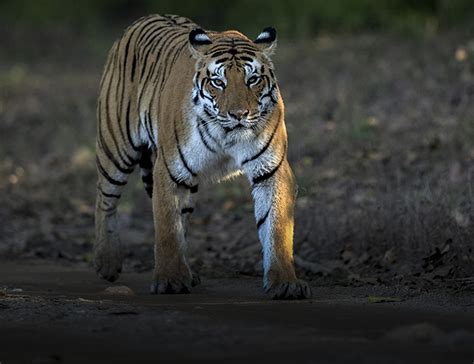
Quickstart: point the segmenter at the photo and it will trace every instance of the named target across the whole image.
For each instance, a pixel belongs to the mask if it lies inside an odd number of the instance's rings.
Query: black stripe
[[[210,53],[210,56],[213,58],[219,57],[229,52],[226,51],[228,50],[224,50],[222,51],[218,51]]]
[[[101,206],[100,205],[100,209],[105,212],[109,212],[114,211],[116,210],[116,206],[106,207],[105,208]]]
[[[98,135],[98,143],[102,150],[110,161],[112,162],[117,169],[123,173],[128,174],[132,173],[134,169],[133,167],[131,168],[126,168],[121,166],[115,158],[113,154],[110,150],[107,144],[103,138],[102,132],[100,127],[99,126]],[[121,158],[120,154],[118,154],[122,162],[126,165],[127,165],[125,161]]]
[[[145,129],[147,133],[149,139],[152,144],[156,147],[156,144],[154,139],[152,127],[151,120],[149,113],[150,112],[146,112],[145,115]]]
[[[222,57],[224,58],[221,58],[215,61],[215,64],[218,64],[223,63],[230,60],[230,58],[226,57]]]
[[[212,118],[213,118],[213,116],[208,110],[205,106],[203,110],[207,117]]]
[[[176,128],[176,124],[174,124],[175,139],[176,141],[178,151],[182,162],[187,171],[194,177],[198,175],[191,169],[186,161],[180,145]]]
[[[148,68],[148,73],[146,78],[143,84],[147,83],[155,68],[158,63],[159,58],[161,50],[158,53],[154,58],[153,62],[148,62],[148,57],[153,54],[159,45],[162,47],[164,46],[169,35],[173,33],[175,29],[171,28],[164,31],[160,34],[160,38],[156,39],[156,43],[152,46],[148,46],[148,48],[142,56],[141,61],[144,65],[141,71],[140,77],[140,81],[142,81],[146,71]],[[148,64],[151,67],[147,67]],[[160,30],[164,28],[163,26]]]
[[[278,120],[277,123],[269,139],[265,145],[258,153],[251,157],[247,159],[242,162],[242,166],[247,163],[256,159],[259,157],[267,150],[271,143],[277,130],[280,123]]]
[[[153,195],[153,186],[145,185],[145,190],[147,194],[151,199]]]
[[[109,108],[109,100],[112,83],[113,72],[111,72],[107,89],[105,97],[105,109],[106,125],[116,150],[117,154],[126,166],[131,167],[134,163],[134,159],[129,156],[124,152],[125,156],[131,161],[126,161],[123,157],[113,129],[111,122],[111,116]],[[116,56],[114,60],[113,68],[115,68],[116,62]]]
[[[123,67],[123,63],[120,56],[119,55],[118,64],[118,69],[115,70],[117,74],[116,90],[115,94],[116,98],[117,109],[118,109],[117,116],[119,116],[118,114],[121,113],[122,109],[122,103],[124,92],[125,87],[122,87],[122,91],[120,99],[119,98],[119,92],[120,86],[124,86],[123,85],[122,79],[123,81],[122,73],[124,68]],[[117,48],[120,53],[120,49],[122,40],[121,38],[118,42]],[[119,125],[120,127],[120,122]],[[121,132],[121,127],[120,130]]]
[[[153,164],[151,158],[151,151],[146,147],[142,147],[141,156],[139,163],[139,167],[143,169],[150,170],[153,168]]]
[[[136,30],[136,29],[130,34],[125,46],[123,78],[125,84],[127,79],[126,75],[128,60],[128,55],[129,53],[131,40]],[[127,104],[126,117],[126,130],[128,139],[130,144],[135,151],[138,151],[138,148],[134,144],[130,132],[130,99]],[[133,82],[135,74],[137,57],[135,51],[133,51],[133,58],[132,65],[131,69],[130,82]],[[122,89],[122,100],[124,99],[125,85]]]
[[[261,100],[266,97],[268,97],[272,98],[272,94],[274,89],[275,89],[275,85],[272,85],[269,91],[265,94],[261,95],[260,100]]]
[[[245,53],[247,55],[254,56],[255,58],[256,54],[255,52],[252,48],[246,47],[239,47],[240,49],[239,48],[240,53]]]
[[[166,28],[170,28],[169,25],[161,25],[160,23],[160,26],[154,28],[150,28],[147,32],[147,33],[143,41],[140,45],[142,49],[147,49],[147,47],[150,47],[153,42],[158,41],[160,39],[158,35],[160,31]]]
[[[259,229],[265,222],[269,215],[271,208],[269,208],[265,215],[261,218],[258,220],[257,225],[257,229]]]
[[[181,47],[177,49],[177,50],[171,59],[171,63],[169,60],[170,56],[165,63],[164,70],[163,74],[167,77],[163,77],[159,86],[160,94],[163,90],[170,73],[171,69],[175,63],[177,58],[178,58],[182,51],[187,45],[186,41],[185,43],[183,43]],[[183,35],[180,35],[169,41],[175,41],[178,37]],[[173,50],[173,47],[171,47],[171,50]],[[171,56],[171,53],[168,55]],[[169,69],[168,67],[169,64]]]
[[[201,130],[199,122],[197,125],[197,129],[201,138],[202,141],[204,145],[210,152],[215,153],[216,153],[216,149],[215,151],[208,143],[205,139],[205,138]]]
[[[162,145],[160,145],[161,152],[164,165],[171,179],[176,185],[185,187],[186,188],[192,190],[198,186],[193,186],[189,185],[183,181],[178,180],[171,172],[165,158],[164,151]]]
[[[135,43],[135,47],[141,46],[144,39],[146,40],[149,39],[150,34],[153,34],[157,28],[160,29],[167,27],[167,25],[163,25],[163,20],[161,19],[154,19],[141,27],[136,40],[134,43]]]
[[[115,185],[122,186],[126,185],[127,181],[118,181],[111,177],[109,175],[106,171],[101,164],[99,159],[97,155],[96,158],[96,163],[99,171],[103,177],[105,177],[108,182]]]
[[[124,98],[125,84],[125,76],[126,68],[125,70],[126,60],[125,61],[125,65],[118,56],[118,69],[115,70],[116,75],[116,90],[115,88],[116,103],[117,107],[114,109],[118,126],[119,131],[122,143],[125,143],[125,135],[124,131],[122,127],[122,121],[121,123],[123,112],[122,103]],[[130,162],[125,161],[122,157],[124,163],[128,166],[134,165],[134,158],[133,158],[127,154],[126,150],[122,152],[127,158]],[[121,43],[121,39],[118,43],[117,50],[120,51]],[[120,88],[122,90],[120,99],[116,99],[119,97],[119,92]],[[120,156],[120,152],[118,149],[118,153]]]
[[[155,39],[155,44],[148,46],[148,48],[143,55],[142,59],[142,63],[146,65],[142,69],[140,80],[142,80],[144,76],[146,69],[148,69],[147,77],[144,83],[146,83],[152,74],[153,74],[157,64],[161,61],[160,55],[163,48],[168,45],[167,40],[172,36],[175,31],[176,30],[172,28],[170,28],[162,31],[159,38]],[[153,55],[153,61],[148,62],[149,55]],[[155,55],[154,54],[160,45],[159,52]],[[151,67],[145,67],[148,63]]]
[[[275,84],[273,84],[269,91],[265,94],[260,97],[260,100],[262,100],[266,97],[269,97],[274,104],[278,103],[277,102],[273,96],[273,92],[276,88]]]
[[[240,60],[248,62],[253,62],[253,59],[250,57],[244,56],[240,56],[238,57],[239,59]]]
[[[161,95],[162,88],[166,81],[169,74],[168,69],[168,63],[172,66],[174,65],[174,57],[172,62],[170,63],[169,51],[173,49],[170,42],[174,42],[178,37],[185,35],[184,33],[172,34],[172,33],[164,39],[163,44],[158,52],[155,57],[156,59],[160,58],[164,58],[164,66],[162,62],[155,62],[152,69],[150,70],[150,74],[155,73],[155,67],[162,68],[161,72],[156,71],[156,79],[149,82],[154,82],[154,87],[152,96],[150,99],[150,104],[158,99],[156,95],[159,89]],[[178,49],[176,54],[179,54],[187,43],[184,43],[182,47]],[[147,82],[149,78],[147,75]],[[159,79],[161,75],[161,81]]]
[[[130,144],[135,151],[139,151],[139,147],[135,146],[135,145],[133,142],[130,131],[130,100],[129,100],[127,105],[126,122],[126,126],[127,136]]]
[[[234,55],[238,58],[240,58],[243,56],[247,55],[252,56],[256,56],[256,54],[253,50],[252,48],[240,46],[237,50],[233,48],[223,48],[222,50],[210,51],[210,56],[214,58],[222,56],[226,54],[230,54]]]
[[[119,199],[121,196],[120,194],[116,195],[118,194],[113,194],[104,192],[99,186],[98,188],[99,192],[106,197]]]
[[[253,184],[257,184],[262,182],[268,179],[273,176],[280,167],[284,160],[286,155],[286,149],[285,147],[285,152],[282,157],[280,161],[276,167],[275,167],[270,171],[254,178],[252,179]]]
[[[171,67],[175,64],[176,57],[180,54],[182,50],[187,44],[185,41],[180,48],[176,49],[177,44],[173,43],[177,38],[182,37],[187,34],[180,33],[169,36],[166,40],[166,44],[167,48],[165,48],[165,45],[161,48],[157,56],[158,58],[163,51],[162,57],[165,61],[160,63],[161,72],[156,73],[162,77],[157,77],[152,96],[149,101],[158,99],[157,92],[159,91],[161,96],[165,84],[167,79],[168,79]],[[176,50],[173,57],[171,58],[172,50]]]
[[[133,82],[135,74],[136,69],[136,65],[137,59],[136,54],[134,54],[133,57],[131,73],[131,78],[130,76],[131,82]]]
[[[156,43],[146,49],[141,58],[141,62],[143,65],[140,75],[140,80],[145,86],[149,80],[154,74],[155,69],[158,63],[160,53],[153,57],[152,61],[148,61],[148,57],[155,52],[156,48],[160,45],[163,46],[163,45],[167,35],[174,31],[171,29],[167,30],[164,30],[160,37],[156,39]],[[148,72],[144,82],[143,79],[146,72]]]
[[[150,185],[154,184],[153,183],[153,176],[150,172],[150,174],[143,175],[142,178],[143,183]]]
[[[209,138],[215,143],[213,144],[219,145],[218,141],[211,135],[209,130],[208,127],[208,122],[204,122],[206,123],[203,123],[204,131]]]
[[[189,207],[185,208],[184,207],[181,211],[182,214],[189,213],[193,213],[194,209],[195,208]]]

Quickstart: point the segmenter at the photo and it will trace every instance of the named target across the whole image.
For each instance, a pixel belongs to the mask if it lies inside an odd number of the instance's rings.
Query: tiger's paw
[[[108,281],[113,282],[117,280],[122,270],[122,255],[118,252],[112,253],[103,249],[97,250],[94,254],[94,266],[97,274],[102,278]]]
[[[295,300],[306,299],[311,297],[311,290],[309,286],[305,281],[297,279],[292,281],[282,282],[272,284],[265,288],[265,292],[274,300]]]
[[[159,279],[158,281],[151,284],[150,293],[153,294],[186,294],[191,292],[192,281],[185,280],[176,278],[165,278],[163,279]]]

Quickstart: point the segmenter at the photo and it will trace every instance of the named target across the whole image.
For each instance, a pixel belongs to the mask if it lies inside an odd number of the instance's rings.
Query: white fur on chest
[[[175,162],[175,169],[180,176],[185,177],[190,175],[190,170],[196,175],[192,178],[194,182],[216,182],[228,178],[233,175],[241,173],[240,167],[229,145],[230,140],[226,137],[225,133],[221,132],[218,125],[207,124],[206,128],[202,125],[197,125],[198,121],[195,119],[189,121],[192,125],[189,139],[180,141],[180,147],[186,162],[186,167],[180,157]]]

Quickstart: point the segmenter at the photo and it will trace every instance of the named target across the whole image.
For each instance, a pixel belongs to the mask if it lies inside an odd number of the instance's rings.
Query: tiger
[[[140,19],[130,25],[110,49],[100,83],[97,110],[96,164],[98,173],[95,218],[94,266],[99,276],[109,281],[115,281],[121,272],[124,255],[118,231],[117,208],[120,197],[129,177],[138,165],[145,188],[152,201],[155,234],[154,255],[155,260],[150,291],[154,294],[188,293],[200,281],[187,262],[185,233],[188,219],[194,208],[194,196],[200,184],[219,182],[237,174],[245,174],[251,184],[255,210],[256,225],[263,252],[263,289],[272,299],[303,299],[312,296],[309,285],[295,276],[293,252],[294,208],[297,187],[295,178],[287,159],[287,135],[284,118],[284,106],[277,82],[271,57],[276,47],[276,30],[272,27],[265,28],[254,41],[237,31],[206,31],[187,18],[176,15],[162,15],[154,14]]]

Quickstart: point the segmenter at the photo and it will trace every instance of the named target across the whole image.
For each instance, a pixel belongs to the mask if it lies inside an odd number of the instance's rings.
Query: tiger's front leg
[[[255,202],[255,212],[259,237],[263,247],[264,283],[264,290],[274,299],[302,299],[311,297],[311,292],[307,282],[297,279],[294,268],[293,257],[294,206],[296,191],[296,184],[294,176],[285,157],[275,171],[271,171],[253,178],[253,195]]]
[[[154,168],[153,179],[153,208],[155,232],[155,266],[153,274],[153,279],[151,287],[151,293],[157,294],[172,293],[189,293],[192,285],[194,285],[192,273],[186,260],[186,246],[184,220],[183,215],[193,210],[187,204],[189,200],[189,190],[185,187],[178,185],[173,180],[162,153],[160,153],[157,158]]]

